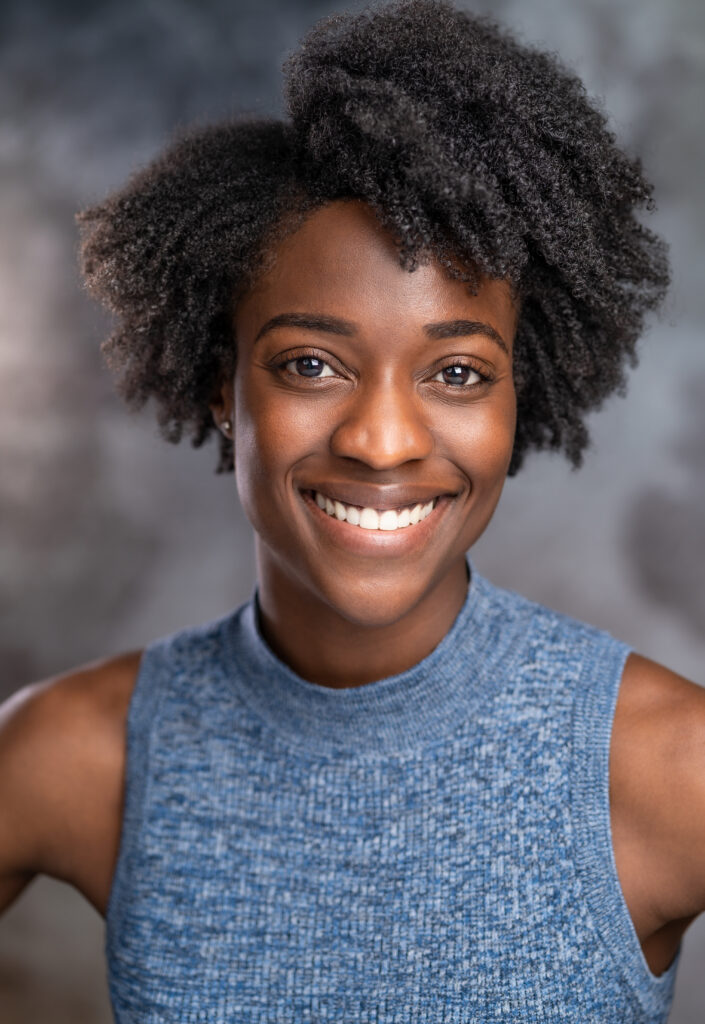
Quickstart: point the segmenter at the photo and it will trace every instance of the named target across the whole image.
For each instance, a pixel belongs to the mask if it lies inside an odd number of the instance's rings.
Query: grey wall
[[[158,439],[149,414],[130,417],[114,398],[97,350],[106,322],[81,293],[76,275],[74,211],[112,189],[159,148],[177,125],[241,110],[279,111],[279,64],[305,27],[337,5],[287,0],[131,0],[57,4],[6,0],[0,6],[0,518],[0,697],[24,683],[95,657],[144,643],[160,634],[219,615],[248,595],[254,578],[250,538],[230,479],[213,475],[214,451],[171,448]],[[696,0],[483,0],[475,6],[502,17],[527,38],[559,51],[603,101],[621,138],[640,153],[656,186],[659,212],[654,222],[671,241],[675,280],[668,308],[645,338],[628,399],[613,399],[594,420],[594,449],[578,475],[550,456],[533,457],[520,477],[508,484],[494,522],[475,550],[476,565],[494,580],[603,627],[698,682],[705,683],[705,364],[702,253],[705,237],[703,103],[705,96],[705,5]],[[7,1024],[109,1022],[102,955],[102,922],[80,897],[60,884],[41,879],[0,922],[0,1018]],[[692,1024],[705,1018],[705,984],[700,966],[705,949],[705,927],[701,920],[687,933],[671,1024]]]

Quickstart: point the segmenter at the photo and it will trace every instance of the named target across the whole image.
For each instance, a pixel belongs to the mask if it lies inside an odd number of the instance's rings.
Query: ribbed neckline
[[[280,734],[313,750],[343,750],[372,753],[407,747],[445,736],[473,709],[482,694],[492,668],[510,647],[513,636],[498,636],[491,629],[491,585],[479,575],[468,560],[470,580],[465,601],[450,630],[426,658],[403,673],[355,687],[337,689],[304,680],[277,657],[263,638],[257,622],[256,595],[227,626],[225,636],[227,662],[236,667],[236,683],[247,705]]]

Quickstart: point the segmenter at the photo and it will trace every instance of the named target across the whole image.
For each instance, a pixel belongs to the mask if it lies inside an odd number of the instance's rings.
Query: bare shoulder
[[[614,719],[610,757],[610,795],[616,860],[628,905],[636,909],[635,924],[640,937],[671,927],[672,934],[681,931],[705,909],[705,689],[645,657],[632,653],[625,666]]]
[[[40,872],[72,883],[102,912],[105,908],[120,836],[124,779],[126,722],[130,700],[140,665],[142,651],[134,651],[88,664],[64,674],[23,688],[0,706],[0,908],[10,901],[25,881]]]

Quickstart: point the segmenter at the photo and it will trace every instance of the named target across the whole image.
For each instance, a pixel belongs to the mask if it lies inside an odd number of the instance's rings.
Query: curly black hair
[[[620,150],[602,112],[590,101],[581,82],[552,55],[522,45],[494,21],[455,9],[447,0],[398,0],[318,22],[284,65],[288,120],[243,118],[188,132],[116,194],[78,215],[83,232],[82,267],[89,290],[117,314],[116,330],[102,346],[124,399],[135,409],[154,396],[162,436],[175,443],[187,428],[196,447],[215,429],[209,406],[224,376],[235,370],[234,303],[263,270],[275,244],[312,210],[334,199],[354,197],[367,201],[397,242],[401,265],[410,271],[434,258],[474,290],[481,274],[509,280],[522,302],[513,360],[519,418],[509,474],[516,472],[529,448],[561,449],[576,467],[589,440],[584,417],[612,392],[624,390],[626,364],[635,364],[635,347],[647,313],[660,305],[669,281],[665,243],[639,221],[638,211],[654,204],[639,161]],[[221,472],[233,468],[232,443],[218,432]]]

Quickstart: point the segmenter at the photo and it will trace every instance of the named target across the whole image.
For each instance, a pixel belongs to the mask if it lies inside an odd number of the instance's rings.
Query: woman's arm
[[[74,885],[103,914],[106,908],[121,828],[126,714],[139,663],[140,652],[131,653],[90,665],[57,678],[26,687],[8,700],[0,709],[0,912],[7,907],[37,873],[43,873]]]
[[[635,928],[645,950],[650,949],[652,962],[659,961],[663,970],[669,964],[688,925],[705,910],[705,689],[641,656],[632,653],[627,662],[620,689],[613,727],[610,757],[610,796],[614,854],[623,891]]]

